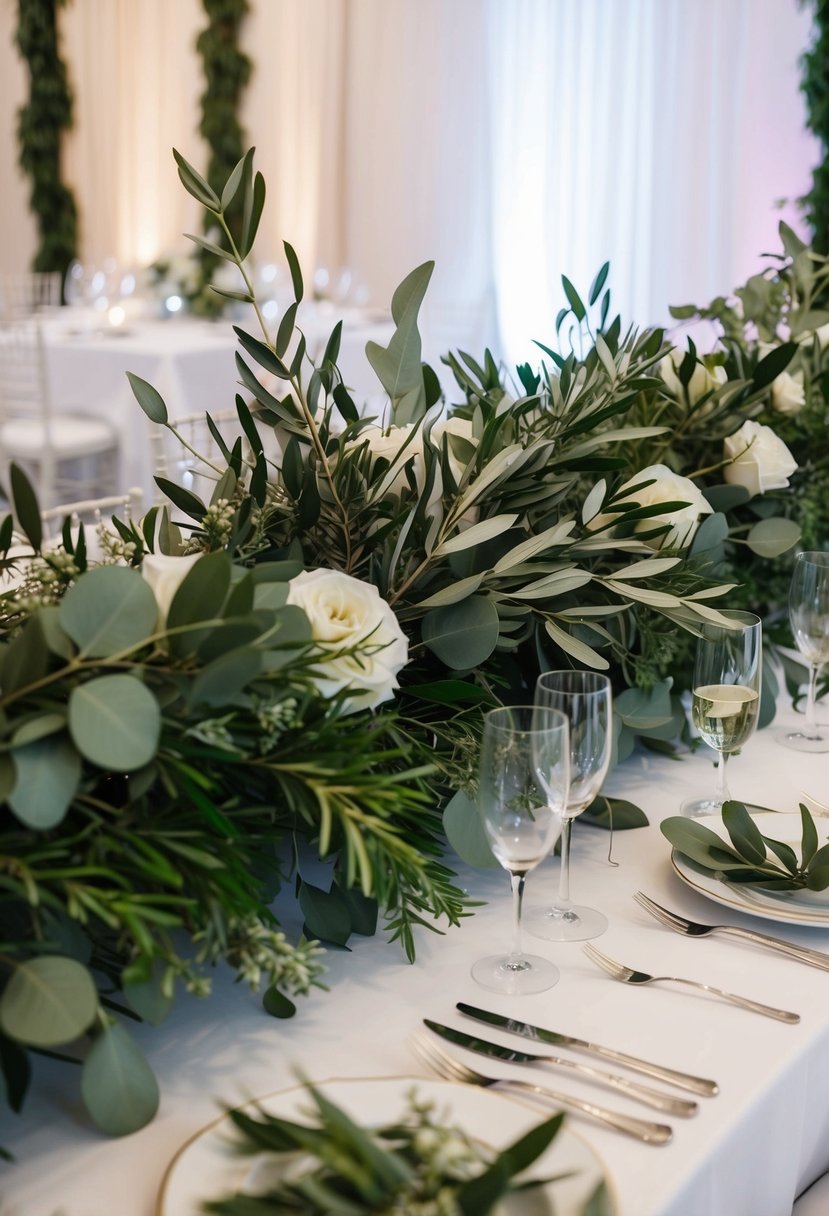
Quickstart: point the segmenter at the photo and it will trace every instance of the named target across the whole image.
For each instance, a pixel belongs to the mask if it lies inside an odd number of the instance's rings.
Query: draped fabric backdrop
[[[810,41],[810,17],[796,0],[394,0],[253,0],[242,41],[255,66],[241,116],[270,191],[257,252],[261,262],[278,257],[283,237],[295,244],[309,277],[315,265],[350,268],[382,305],[405,272],[430,256],[438,263],[425,310],[428,354],[458,344],[478,354],[486,341],[510,359],[533,357],[530,338],[552,339],[564,272],[584,291],[603,260],[611,259],[613,301],[627,322],[667,321],[667,306],[726,292],[759,266],[759,254],[775,247],[779,216],[800,225],[791,200],[807,189],[819,149],[805,129],[797,59]],[[76,94],[76,126],[66,146],[65,175],[76,191],[81,213],[82,259],[142,262],[185,245],[180,234],[199,225],[198,210],[179,185],[170,153],[172,144],[201,167],[207,153],[196,131],[202,79],[193,40],[206,21],[198,0],[73,0],[61,13],[64,52]],[[24,269],[35,246],[25,184],[16,168],[15,113],[26,87],[12,39],[17,2],[0,0],[0,173],[3,182],[0,221],[0,269]]]

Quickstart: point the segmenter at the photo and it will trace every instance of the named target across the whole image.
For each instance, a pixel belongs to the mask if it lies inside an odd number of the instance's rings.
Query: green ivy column
[[[62,132],[72,125],[72,96],[58,44],[57,9],[66,0],[18,0],[18,20],[16,43],[28,67],[29,81],[29,102],[18,111],[19,164],[31,181],[30,203],[37,220],[40,245],[33,261],[35,271],[59,271],[63,276],[77,253],[77,210],[73,194],[61,181],[60,155]]]
[[[822,149],[822,159],[813,170],[812,187],[802,200],[806,206],[806,214],[813,233],[813,246],[820,253],[829,254],[829,0],[808,0],[814,11],[815,32],[813,45],[802,57],[803,74],[801,88],[807,103],[807,126],[819,139]]]
[[[196,47],[202,58],[206,88],[200,99],[202,114],[199,131],[208,144],[210,151],[206,178],[218,195],[233,169],[246,150],[245,136],[238,118],[238,108],[243,91],[251,76],[251,61],[239,48],[238,42],[240,27],[249,10],[248,0],[202,0],[210,23],[198,36]],[[223,306],[221,298],[203,290],[199,294],[193,309],[201,312],[220,311]],[[242,211],[240,203],[228,208],[226,218],[234,238],[238,243],[241,233]],[[200,254],[204,287],[209,284],[218,259],[203,250]],[[205,232],[211,227],[211,217],[206,217]],[[224,244],[219,236],[216,243]]]

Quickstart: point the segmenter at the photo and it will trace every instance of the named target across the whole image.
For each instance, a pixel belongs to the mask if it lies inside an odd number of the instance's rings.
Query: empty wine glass
[[[562,670],[544,673],[537,680],[535,696],[536,705],[563,712],[569,723],[570,749],[570,783],[561,841],[561,860],[558,895],[553,905],[531,909],[527,917],[527,927],[533,935],[549,940],[586,940],[600,935],[607,927],[607,918],[598,910],[582,905],[573,905],[570,899],[570,843],[573,819],[590,805],[600,790],[609,769],[612,740],[612,693],[609,678],[598,673],[578,670]]]
[[[805,723],[803,729],[786,734],[782,740],[786,745],[801,751],[814,752],[829,751],[829,730],[818,725],[816,715],[816,686],[820,667],[829,660],[829,553],[810,551],[797,554],[789,590],[789,619],[797,648],[809,664],[809,680]]]
[[[495,709],[485,715],[481,752],[478,806],[485,832],[495,857],[510,875],[513,897],[514,935],[510,953],[486,957],[473,964],[472,977],[483,987],[507,994],[523,994],[544,991],[558,982],[558,968],[542,957],[524,954],[522,939],[522,904],[526,875],[546,857],[560,835],[567,796],[569,773],[568,722],[562,713],[542,707],[520,706]]]
[[[706,622],[697,641],[692,688],[692,719],[699,734],[708,745],[718,753],[716,789],[712,795],[683,802],[681,809],[683,815],[690,816],[717,813],[731,796],[726,782],[726,764],[729,756],[742,748],[756,730],[760,700],[762,669],[762,623],[756,615],[739,611],[724,611],[720,614],[732,623],[729,627]]]

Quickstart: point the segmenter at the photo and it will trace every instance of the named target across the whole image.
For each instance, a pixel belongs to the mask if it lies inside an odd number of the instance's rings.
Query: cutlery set
[[[698,1112],[698,1102],[661,1091],[615,1072],[549,1052],[540,1053],[505,1046],[426,1018],[423,1024],[438,1038],[491,1060],[573,1074],[659,1111],[679,1117],[690,1117]],[[478,1086],[512,1088],[551,1100],[647,1144],[664,1145],[673,1138],[670,1125],[639,1119],[517,1077],[487,1075],[467,1066],[420,1031],[412,1044],[425,1063],[442,1078]],[[563,1048],[617,1065],[698,1096],[713,1097],[718,1093],[718,1083],[575,1037],[527,1023],[458,1001],[456,1008],[461,1015],[544,1047]],[[637,903],[661,924],[687,937],[701,937],[718,932],[748,941],[812,966],[829,971],[829,956],[767,935],[729,925],[700,924],[669,911],[639,891],[634,897]],[[583,952],[610,976],[625,983],[644,984],[665,981],[690,986],[718,996],[742,1008],[790,1024],[799,1022],[800,1016],[700,982],[679,977],[653,976],[614,961],[587,943]]]

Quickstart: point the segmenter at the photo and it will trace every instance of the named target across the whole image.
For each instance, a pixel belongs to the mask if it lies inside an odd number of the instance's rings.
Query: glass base
[[[525,914],[524,922],[527,932],[540,939],[556,941],[577,941],[588,940],[602,935],[608,927],[608,920],[600,911],[584,906],[571,905],[565,912],[555,907],[532,908]]]
[[[519,957],[507,955],[488,956],[475,963],[470,971],[473,979],[484,988],[507,995],[531,994],[544,991],[556,985],[560,976],[558,968],[547,960],[539,956],[523,954]]]
[[[680,814],[686,817],[694,817],[722,813],[723,800],[715,795],[707,796],[694,798],[683,801],[680,807]]]
[[[816,731],[812,732],[805,727],[801,730],[781,733],[776,737],[781,744],[793,750],[816,753],[829,752],[829,730],[819,725]]]

